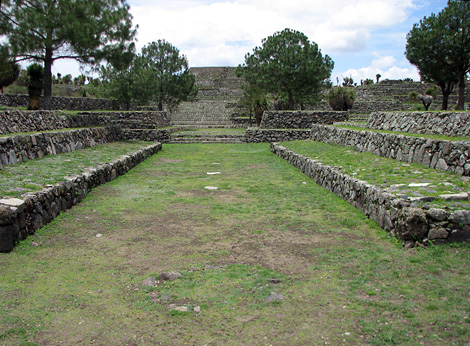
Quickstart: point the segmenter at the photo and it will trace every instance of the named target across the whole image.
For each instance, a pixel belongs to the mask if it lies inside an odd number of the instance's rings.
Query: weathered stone
[[[453,212],[452,212],[450,216],[449,217],[449,221],[453,223],[465,225],[470,225],[470,210],[458,210]]]
[[[451,200],[455,201],[460,200],[466,200],[470,197],[469,196],[467,193],[463,192],[456,194],[445,194],[439,195],[440,198],[444,200],[450,201]]]
[[[274,292],[272,292],[266,299],[265,297],[265,302],[269,303],[274,302],[281,301],[286,298],[284,295]]]
[[[428,237],[429,240],[442,239],[446,239],[448,236],[449,235],[447,231],[444,227],[434,227],[429,230]]]
[[[157,281],[155,277],[149,277],[145,279],[142,283],[143,286],[148,286],[155,287],[157,285]]]
[[[11,225],[0,226],[0,252],[8,252],[12,250],[14,246],[16,237],[16,230],[13,224],[9,224]]]
[[[448,215],[446,211],[443,209],[433,208],[429,208],[431,209],[427,210],[426,215],[432,219],[440,221],[442,221],[446,220]]]
[[[181,274],[177,272],[173,272],[174,271],[170,272],[164,272],[159,275],[158,278],[161,281],[173,281],[181,277]]]

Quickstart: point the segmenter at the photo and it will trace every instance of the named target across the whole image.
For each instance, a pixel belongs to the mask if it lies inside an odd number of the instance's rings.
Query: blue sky
[[[323,54],[328,54],[336,64],[331,78],[335,84],[337,76],[341,82],[343,77],[352,76],[358,83],[361,79],[370,78],[374,79],[378,72],[383,78],[398,79],[409,77],[419,80],[417,70],[408,63],[404,55],[407,34],[415,23],[432,13],[437,13],[446,6],[448,0],[246,0],[129,0],[135,24],[139,25],[137,46],[139,49],[150,42],[164,39],[176,46],[188,59],[191,67],[214,66],[236,66],[244,62],[244,55],[261,44],[261,40],[285,28],[291,28],[302,32],[319,45]],[[63,68],[58,64],[54,68],[64,74]],[[77,72],[70,70],[72,74],[76,76]]]

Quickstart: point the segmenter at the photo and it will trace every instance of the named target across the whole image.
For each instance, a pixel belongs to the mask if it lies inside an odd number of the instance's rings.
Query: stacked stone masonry
[[[48,131],[61,129],[74,128],[109,125],[119,125],[124,129],[155,129],[170,126],[171,120],[166,112],[150,111],[128,112],[82,112],[75,115],[60,115],[55,111],[29,111],[11,110],[9,111],[0,111],[0,134],[7,134],[23,132],[31,132]]]
[[[427,134],[435,134],[449,136],[465,136],[470,137],[470,112],[375,112],[370,115],[367,125],[368,128],[374,129]]]
[[[119,106],[112,101],[108,99],[85,98],[75,97],[52,97],[52,109],[73,110],[110,110],[119,109]],[[28,107],[29,95],[5,94],[0,94],[0,104],[9,107]]]
[[[90,147],[101,144],[117,141],[123,138],[121,127],[115,126],[88,128],[56,132],[45,132],[28,135],[21,135],[5,137],[0,137],[0,167],[18,163],[43,157],[47,155],[54,155]]]
[[[68,178],[63,182],[45,188],[38,192],[23,195],[21,199],[13,198],[0,200],[0,252],[11,251],[17,241],[22,240],[55,218],[62,211],[69,209],[84,199],[93,188],[110,181],[121,175],[123,175],[150,156],[160,151],[162,147],[160,143],[155,143],[145,148],[107,164],[89,170],[84,173]]]
[[[302,129],[311,128],[312,125],[317,123],[324,124],[332,124],[335,122],[348,121],[348,116],[347,112],[327,111],[265,111],[263,114],[260,127],[266,129]]]
[[[356,151],[365,152],[410,163],[417,163],[427,167],[442,171],[447,171],[466,176],[470,176],[470,141],[457,141],[439,140],[407,136],[402,135],[368,131],[362,131],[340,128],[332,126],[314,125],[311,130],[311,139],[317,141],[344,146],[353,147]]]
[[[248,143],[261,143],[266,142],[270,143],[297,140],[302,140],[310,138],[311,130],[303,129],[283,129],[279,130],[273,129],[266,129],[248,128],[245,133],[244,141]]]
[[[378,223],[382,228],[408,245],[414,246],[416,242],[423,243],[430,241],[437,243],[464,241],[470,241],[470,210],[460,210],[449,212],[443,209],[432,208],[426,211],[420,208],[412,208],[409,200],[400,198],[377,187],[344,174],[332,167],[289,150],[277,144],[271,144],[271,151],[294,166],[298,168],[318,184],[324,187],[360,210],[367,216]]]

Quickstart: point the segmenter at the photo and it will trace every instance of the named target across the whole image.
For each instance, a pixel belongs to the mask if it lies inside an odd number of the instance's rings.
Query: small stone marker
[[[432,183],[411,183],[407,186],[412,187],[425,187],[430,185]]]
[[[466,200],[470,197],[469,196],[467,193],[463,192],[462,193],[454,194],[446,194],[440,195],[438,196],[444,200],[451,200],[455,201],[460,200]]]
[[[155,287],[157,283],[157,281],[155,277],[149,277],[145,279],[142,283],[143,286],[150,286]]]
[[[209,186],[205,186],[205,189],[210,190],[217,190],[218,188],[219,187]]]
[[[267,280],[269,283],[278,284],[282,282],[282,279],[281,279],[269,278],[271,279],[267,279]]]
[[[177,279],[182,276],[180,273],[171,271],[173,272],[164,272],[159,275],[158,278],[161,281],[173,281]]]
[[[280,301],[284,299],[285,297],[284,295],[276,293],[277,292],[272,292],[271,295],[266,298],[265,301],[269,303],[271,302]]]

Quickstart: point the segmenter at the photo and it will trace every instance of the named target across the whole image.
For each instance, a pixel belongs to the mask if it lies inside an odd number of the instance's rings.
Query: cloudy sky
[[[261,45],[261,40],[287,27],[303,32],[312,41],[316,42],[324,54],[328,54],[336,64],[331,78],[335,84],[337,76],[341,82],[343,77],[350,76],[356,81],[367,78],[375,79],[377,73],[381,74],[382,78],[397,79],[409,77],[419,81],[417,70],[408,63],[404,55],[407,34],[415,23],[432,12],[437,13],[446,6],[447,0],[128,0],[135,23],[139,26],[137,47],[140,48],[152,41],[164,39],[177,47],[188,59],[191,67],[215,66],[236,66],[244,62],[245,53],[252,52],[254,47]]]

